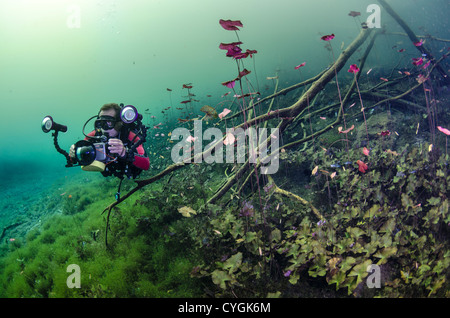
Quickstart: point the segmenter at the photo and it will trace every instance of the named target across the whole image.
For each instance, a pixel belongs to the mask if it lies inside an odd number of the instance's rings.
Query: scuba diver
[[[129,178],[135,178],[144,170],[148,170],[150,164],[149,159],[142,144],[145,140],[146,134],[146,128],[140,121],[139,115],[134,107],[130,105],[124,107],[115,103],[108,103],[101,107],[98,115],[91,117],[88,122],[95,117],[95,129],[86,135],[84,140],[79,141],[71,146],[69,156],[72,162],[79,162],[84,171],[100,171],[104,177],[113,175],[121,179],[125,175]],[[126,115],[122,115],[128,111],[133,117],[131,123],[127,123]]]

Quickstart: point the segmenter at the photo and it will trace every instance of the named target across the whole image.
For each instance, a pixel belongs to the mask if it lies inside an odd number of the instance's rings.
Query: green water
[[[162,131],[150,129],[146,146],[151,162],[147,177],[171,164],[169,142],[155,135],[162,132],[167,135],[177,124],[177,118],[184,117],[176,108],[187,97],[183,84],[192,83],[196,101],[191,118],[204,114],[199,111],[202,105],[212,105],[220,112],[225,106],[223,95],[231,91],[220,83],[236,78],[236,63],[219,48],[219,44],[237,41],[235,32],[224,30],[218,23],[219,19],[241,20],[244,26],[238,33],[244,48],[259,51],[245,64],[252,72],[248,79],[263,98],[274,91],[274,82],[266,77],[279,76],[279,88],[284,88],[309,78],[324,70],[359,33],[361,24],[370,14],[365,9],[376,0],[315,1],[283,0],[274,1],[260,0],[160,0],[2,0],[0,4],[0,100],[2,115],[0,149],[0,229],[16,223],[23,224],[4,236],[0,255],[5,257],[0,270],[0,297],[130,297],[203,297],[208,294],[201,283],[189,275],[202,252],[187,247],[201,245],[204,237],[195,238],[195,231],[200,231],[200,221],[190,230],[188,219],[180,220],[177,207],[189,204],[198,209],[213,192],[207,189],[218,187],[225,167],[201,167],[194,171],[176,174],[174,188],[161,183],[150,187],[151,191],[124,203],[123,214],[115,220],[115,252],[105,251],[103,239],[93,240],[91,231],[104,230],[105,220],[99,213],[114,200],[116,180],[81,171],[79,167],[65,168],[65,158],[55,151],[51,135],[42,133],[40,125],[44,116],[51,115],[56,122],[67,125],[69,131],[59,134],[59,145],[67,151],[72,144],[83,138],[82,126],[103,104],[111,102],[135,105],[144,116],[143,122],[151,127],[163,121]],[[369,83],[368,70],[372,69],[373,82],[398,71],[411,69],[410,58],[420,56],[406,36],[381,34],[366,62],[362,83]],[[450,38],[448,21],[449,7],[446,0],[389,1],[416,33],[446,39]],[[92,279],[80,294],[65,287],[66,265],[79,262]],[[299,168],[286,183],[288,191],[309,185]],[[382,8],[380,23],[392,32],[404,32]],[[437,58],[447,51],[448,42],[426,40]],[[410,144],[417,138],[428,139],[428,131],[421,130],[414,136],[415,122],[411,119]],[[332,33],[336,35],[332,43],[333,53],[326,49],[319,37]],[[346,65],[338,75],[342,83],[353,79]],[[287,107],[301,95],[297,95],[290,100],[277,101],[274,108]],[[136,222],[144,222],[142,217],[150,218],[155,226],[143,229]],[[445,153],[445,139],[439,134],[436,147]],[[280,289],[281,282],[277,289],[255,292],[255,296],[265,296]],[[360,63],[361,50],[347,64]],[[352,10],[361,12],[361,16],[354,18],[347,15]],[[158,194],[156,201],[145,201],[153,192]],[[444,85],[439,85],[439,94],[448,94]],[[307,63],[300,71],[293,68],[303,62]],[[190,198],[172,196],[182,191]],[[448,99],[442,98],[441,107],[448,106]],[[404,110],[408,116],[418,115],[412,110]],[[55,213],[58,219],[44,225]],[[407,51],[401,58],[398,51],[401,47]],[[130,190],[133,181],[127,181],[125,187]],[[80,227],[75,231],[69,231],[75,223]],[[287,168],[281,172],[285,177],[290,173]],[[438,122],[446,128],[449,122]],[[281,296],[297,296],[293,292]],[[121,286],[111,287],[120,280]],[[443,202],[448,189],[441,196]],[[212,257],[206,261],[220,261]],[[170,106],[172,110],[161,113]],[[311,292],[316,298],[320,293]],[[23,279],[21,272],[29,276]],[[211,282],[209,275],[204,281]]]

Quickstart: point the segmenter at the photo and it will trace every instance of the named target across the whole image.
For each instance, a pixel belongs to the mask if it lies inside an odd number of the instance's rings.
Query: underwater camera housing
[[[98,142],[90,140],[81,140],[75,143],[75,156],[76,160],[81,166],[83,170],[88,171],[104,171],[106,163],[113,160],[113,154],[109,154],[107,140],[107,136],[104,142]]]
[[[58,131],[67,132],[67,127],[54,122],[51,116],[46,116],[42,122],[42,130],[46,133],[54,129],[53,137],[56,150],[65,156],[67,161],[66,167],[73,167],[76,162],[84,171],[104,171],[107,163],[116,160],[116,154],[109,153],[107,140],[109,139],[108,133],[98,136],[88,136],[84,131],[86,126],[92,119],[96,118],[95,127],[98,132],[101,132],[101,128],[105,128],[105,119],[96,115],[88,119],[85,123],[82,130],[87,139],[75,142],[75,158],[70,157],[68,153],[60,148],[57,141]],[[143,116],[139,114],[137,110],[134,106],[130,105],[125,106],[120,103],[121,109],[119,119],[129,132],[134,132],[139,139],[127,152],[127,158],[134,158],[133,154],[138,146],[145,142],[146,138],[147,129],[142,123]],[[107,128],[115,127],[113,125]]]

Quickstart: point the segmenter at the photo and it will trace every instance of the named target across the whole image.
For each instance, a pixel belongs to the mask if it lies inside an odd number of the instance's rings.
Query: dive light
[[[41,124],[41,127],[44,133],[47,133],[51,131],[52,130],[64,132],[68,131],[67,130],[67,126],[56,123],[51,116],[46,116],[43,120]]]
[[[131,105],[126,105],[128,106],[123,107],[121,111],[120,116],[121,120],[126,124],[130,124],[136,121],[140,117],[142,117],[142,115],[140,115],[135,107]]]

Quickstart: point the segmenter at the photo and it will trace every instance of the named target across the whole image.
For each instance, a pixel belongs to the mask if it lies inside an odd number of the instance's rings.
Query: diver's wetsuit
[[[101,172],[105,176],[115,175],[119,177],[125,174],[130,178],[134,178],[139,175],[142,170],[148,170],[150,165],[149,159],[142,144],[136,148],[133,157],[125,156],[125,158],[121,158],[119,157],[117,161],[113,161],[106,164],[105,171]],[[139,137],[137,137],[135,133],[126,131],[123,127],[117,138],[121,140],[126,148],[129,149],[133,146],[132,145],[139,141]],[[96,136],[96,130],[89,132],[88,136]],[[128,138],[124,140],[125,139],[121,136],[125,136],[128,132]],[[89,140],[89,138],[85,136],[85,140]],[[99,135],[97,132],[97,136]]]

